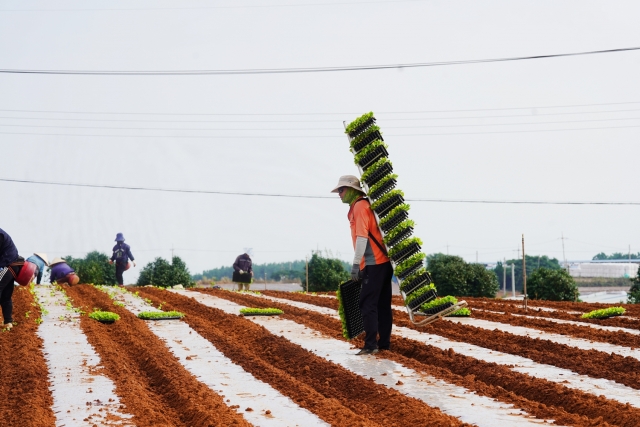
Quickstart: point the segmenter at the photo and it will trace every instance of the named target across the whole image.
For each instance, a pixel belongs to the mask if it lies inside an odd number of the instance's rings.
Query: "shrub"
[[[314,252],[308,265],[309,271],[309,291],[317,292],[334,291],[338,289],[339,284],[349,279],[351,275],[346,270],[341,260],[322,257],[319,252]]]
[[[533,272],[531,276],[527,281],[527,298],[534,299],[556,301],[573,301],[578,296],[578,290],[574,280],[566,270],[558,270],[541,267]]]
[[[96,251],[92,251],[83,258],[74,258],[70,256],[63,258],[68,265],[76,272],[80,279],[80,283],[89,283],[111,285],[116,285],[115,268],[109,262],[109,257],[105,254]]]
[[[427,270],[429,271],[434,282],[438,284],[438,293],[446,295],[482,297],[494,298],[499,289],[498,280],[494,272],[486,269],[483,265],[466,263],[461,257],[441,254],[435,254],[427,256]]]
[[[174,286],[180,284],[186,287],[193,286],[194,284],[191,279],[191,276],[184,262],[179,257],[174,256],[171,264],[159,257],[152,262],[147,264],[142,270],[138,279],[137,285],[141,286],[150,285],[165,287]]]
[[[636,277],[631,279],[632,284],[628,292],[628,303],[632,304],[636,304],[640,303],[640,266]]]

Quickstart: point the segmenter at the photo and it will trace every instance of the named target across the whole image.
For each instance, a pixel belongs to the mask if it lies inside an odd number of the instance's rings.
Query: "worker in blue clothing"
[[[25,260],[34,264],[37,266],[36,279],[36,284],[41,284],[41,280],[42,278],[45,266],[49,266],[47,255],[44,253],[35,253]]]
[[[131,260],[135,268],[136,265],[129,244],[124,243],[125,239],[122,233],[117,233],[116,240],[115,238],[116,244],[113,248],[113,253],[109,263],[113,264],[114,261],[116,265],[116,278],[118,285],[123,286],[124,281],[123,278],[123,272],[129,269],[130,265],[128,261]]]

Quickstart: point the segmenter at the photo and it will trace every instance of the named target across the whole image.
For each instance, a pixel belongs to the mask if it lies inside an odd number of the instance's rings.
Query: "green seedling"
[[[120,307],[125,307],[125,304],[124,303],[120,301],[114,300],[113,303],[115,306]]]
[[[354,162],[355,164],[359,164],[362,159],[367,155],[377,148],[377,147],[382,146],[386,149],[388,146],[387,144],[379,140],[375,140],[369,144],[354,156]]]
[[[426,256],[425,254],[420,252],[411,256],[407,259],[396,265],[395,272],[396,276],[402,275],[406,270],[412,266],[417,262],[424,260]]]
[[[341,321],[342,327],[342,334],[345,339],[349,340],[350,338],[348,334],[346,318],[344,311],[343,303],[340,289],[338,288],[336,292],[336,294],[339,304],[339,308],[338,313]]]
[[[369,120],[374,117],[374,116],[373,112],[369,112],[357,118],[350,123],[349,123],[345,129],[345,133],[349,134],[350,133],[351,133],[361,125],[368,121]]]
[[[385,157],[378,160],[368,167],[366,171],[362,173],[361,179],[361,183],[362,181],[366,182],[369,177],[377,170],[385,164],[387,163],[391,165],[392,165],[388,158]]]
[[[404,198],[404,193],[402,190],[394,189],[387,193],[377,200],[372,204],[371,205],[371,209],[375,210],[390,199],[398,195]]]
[[[464,307],[445,316],[446,317],[468,317],[471,315],[471,311],[468,307]]]
[[[373,125],[369,127],[364,131],[351,140],[350,147],[352,149],[357,146],[364,140],[369,137],[370,137],[370,135],[377,131],[380,132],[380,127],[376,125]]]
[[[610,308],[596,310],[583,314],[580,318],[591,319],[589,318],[602,319],[607,318],[615,316],[619,316],[625,313],[626,310],[622,307],[608,307]]]
[[[89,314],[89,318],[96,320],[100,322],[114,322],[120,319],[119,315],[115,313],[106,311],[102,311],[96,308],[95,307],[93,312]]]
[[[389,174],[380,180],[380,181],[369,188],[369,195],[373,194],[378,190],[384,186],[388,181],[397,179],[399,175],[395,174]]]
[[[166,312],[160,311],[159,312],[153,311],[146,311],[138,314],[137,317],[144,320],[162,319],[171,318],[181,318],[185,316],[185,314],[177,311],[170,311]]]
[[[422,246],[423,243],[421,239],[417,237],[414,237],[407,239],[399,243],[389,250],[389,256],[393,257],[396,254],[400,252],[404,249],[415,243],[416,243],[421,246]]]
[[[423,287],[414,292],[408,296],[407,297],[405,301],[405,305],[408,305],[413,301],[419,297],[432,290],[436,288],[434,284],[430,284],[428,285]]]
[[[393,240],[397,236],[403,233],[406,229],[415,227],[415,223],[412,219],[403,221],[385,235],[384,240],[385,243],[388,244],[388,242]]]
[[[446,296],[441,298],[437,298],[431,301],[425,303],[420,306],[421,311],[425,311],[431,308],[437,307],[443,305],[447,303],[457,304],[457,299],[453,296]]]
[[[274,308],[241,308],[240,313],[244,315],[279,315],[284,313],[282,310]]]

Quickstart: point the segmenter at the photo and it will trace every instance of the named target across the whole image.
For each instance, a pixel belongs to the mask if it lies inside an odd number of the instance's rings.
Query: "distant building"
[[[625,278],[636,277],[640,263],[624,263],[620,262],[614,263],[608,263],[604,262],[594,263],[585,262],[583,263],[571,263],[569,266],[569,272],[572,277],[588,277],[611,278]]]

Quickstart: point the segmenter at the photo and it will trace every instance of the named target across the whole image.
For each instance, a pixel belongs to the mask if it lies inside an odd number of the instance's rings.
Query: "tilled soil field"
[[[0,366],[0,418],[2,426],[134,425],[138,426],[321,425],[346,426],[498,426],[550,424],[580,426],[640,426],[640,331],[640,310],[633,308],[623,318],[583,321],[578,314],[604,306],[598,304],[532,302],[526,312],[517,302],[467,298],[473,318],[448,318],[424,327],[413,327],[398,298],[394,298],[394,332],[391,349],[372,356],[354,356],[363,341],[342,339],[337,300],[331,295],[319,296],[287,292],[240,293],[221,290],[168,290],[141,288],[103,290],[86,284],[57,290],[41,285],[33,292],[19,287],[14,294],[14,315],[17,325],[10,331],[0,333],[0,351],[4,361]],[[144,321],[134,316],[142,308],[179,311],[186,315],[182,320]],[[240,317],[240,307],[280,308],[285,314],[272,317]],[[85,314],[97,309],[118,313],[121,319],[112,324],[98,323]],[[60,347],[66,334],[76,334],[88,343],[80,350]],[[73,381],[75,374],[81,375],[71,404],[63,381]],[[70,351],[82,353],[71,358]]]

